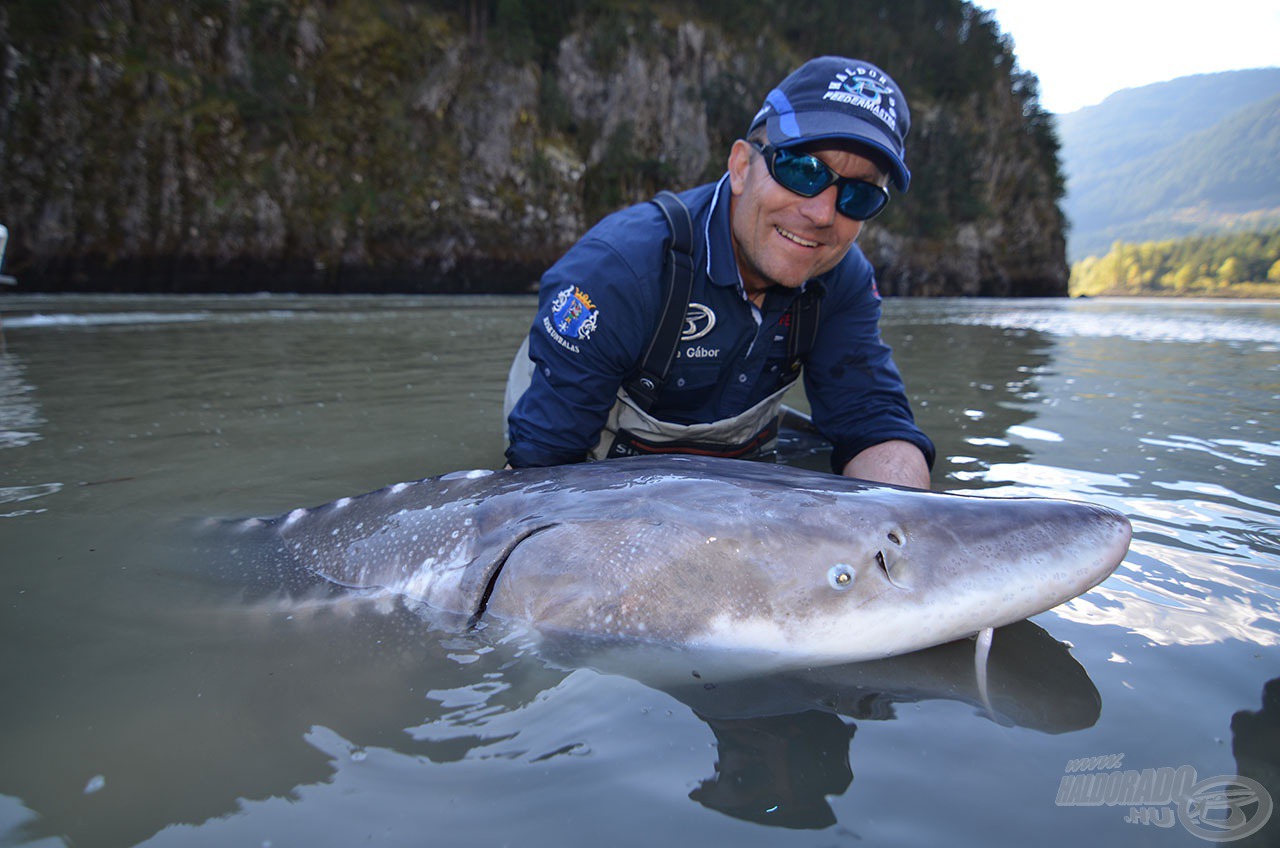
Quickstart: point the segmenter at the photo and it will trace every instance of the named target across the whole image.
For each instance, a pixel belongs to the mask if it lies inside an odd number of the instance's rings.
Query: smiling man
[[[880,300],[872,268],[855,243],[864,224],[888,204],[890,183],[903,192],[911,181],[903,148],[910,121],[907,103],[895,82],[870,62],[825,56],[806,63],[776,87],[729,153],[727,173],[717,182],[623,210],[600,221],[542,277],[538,314],[508,384],[508,461],[513,468],[676,451],[748,458],[769,451],[776,437],[782,397],[802,370],[815,426],[833,445],[833,472],[927,489],[935,447],[915,424],[899,373],[879,333]]]

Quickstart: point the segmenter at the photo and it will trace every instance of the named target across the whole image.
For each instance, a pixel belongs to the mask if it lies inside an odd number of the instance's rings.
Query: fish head
[[[703,638],[710,642],[762,651],[782,645],[788,655],[812,664],[876,659],[939,644],[1036,615],[1084,593],[1110,575],[1124,559],[1132,534],[1130,522],[1118,512],[1093,504],[1041,498],[992,498],[879,487],[836,495],[829,504],[796,517],[783,532],[762,533],[738,570],[725,572],[751,586],[752,603],[724,603]]]

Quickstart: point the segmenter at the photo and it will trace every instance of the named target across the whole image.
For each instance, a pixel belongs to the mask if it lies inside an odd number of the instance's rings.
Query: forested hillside
[[[1233,229],[1257,229],[1280,224],[1280,67],[1189,77],[1117,93],[1099,105],[1059,117],[1064,169],[1069,177],[1064,209],[1070,224],[1070,254],[1073,261],[1106,252],[1114,241],[1139,242]]]
[[[862,237],[888,294],[1065,294],[1067,273],[1055,138],[1032,77],[1017,71],[1011,46],[986,13],[958,0],[823,0],[783,5],[746,0],[640,4],[621,0],[8,0],[0,6],[0,218],[12,231],[7,268],[28,289],[172,291],[521,291],[598,217],[622,205],[719,176],[727,153],[772,85],[809,55],[837,53],[871,59],[891,72],[907,91],[914,119],[908,153],[913,185]]]
[[[1180,296],[1254,297],[1280,298],[1280,228],[1264,232],[1250,232],[1224,236],[1190,237],[1174,240],[1136,244],[1116,243],[1104,256],[1087,258],[1072,267],[1071,294],[1079,295]]]

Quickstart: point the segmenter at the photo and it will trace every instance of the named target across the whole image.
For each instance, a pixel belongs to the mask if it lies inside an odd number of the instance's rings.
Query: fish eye
[[[853,585],[856,574],[852,566],[844,563],[838,563],[829,569],[828,574],[828,581],[830,586],[838,591],[844,591],[848,589]]]

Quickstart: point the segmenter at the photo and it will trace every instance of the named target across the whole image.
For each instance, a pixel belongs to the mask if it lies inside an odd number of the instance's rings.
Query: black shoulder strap
[[[645,412],[651,408],[668,373],[682,334],[694,279],[693,234],[693,221],[685,204],[672,192],[662,191],[651,201],[662,210],[671,231],[671,238],[664,266],[665,300],[656,331],[635,375],[625,385],[628,395]]]
[[[825,293],[824,285],[819,280],[812,280],[807,283],[804,291],[796,297],[791,306],[791,324],[788,351],[788,372],[793,376],[798,370],[802,361],[812,349],[816,336],[819,322],[821,301]]]

